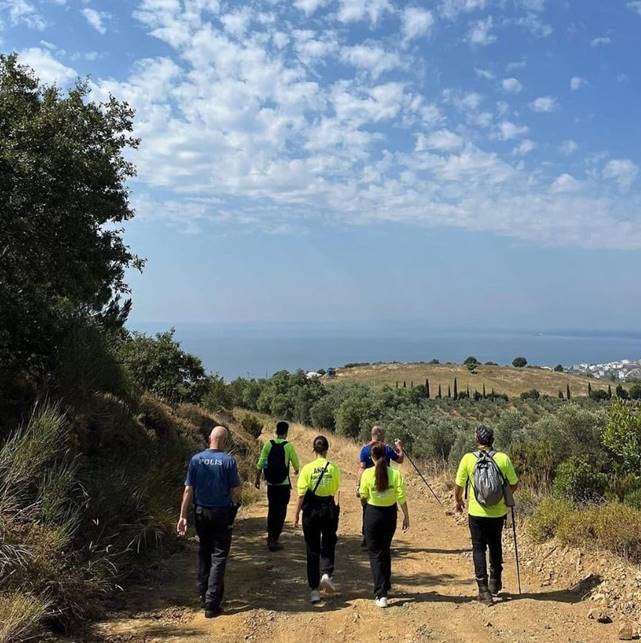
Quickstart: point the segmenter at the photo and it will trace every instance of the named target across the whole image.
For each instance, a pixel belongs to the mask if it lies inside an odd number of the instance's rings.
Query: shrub
[[[590,397],[591,399],[598,402],[608,400],[609,396],[607,391],[601,389],[591,390]]]
[[[47,611],[47,603],[28,595],[13,593],[0,594],[0,641],[10,643],[16,641],[22,641],[33,640],[39,631],[39,624]]]
[[[526,366],[527,364],[527,359],[524,357],[517,357],[513,360],[512,365],[517,368],[522,368]]]
[[[630,387],[629,391],[629,395],[631,399],[636,400],[641,400],[641,384],[637,383],[635,383]]]
[[[594,467],[584,459],[575,456],[558,465],[553,486],[554,494],[572,501],[579,502],[594,501],[602,498],[608,484],[608,479],[605,474],[594,471]]]
[[[262,422],[254,415],[248,413],[242,416],[241,421],[241,425],[246,432],[253,437],[257,439],[261,434],[263,430],[264,426]]]
[[[624,465],[630,472],[638,472],[641,467],[641,412],[634,412],[630,407],[620,400],[615,400],[610,409],[607,425],[603,434],[603,444],[610,449],[623,460]]]
[[[539,504],[535,513],[528,523],[528,532],[535,542],[544,542],[556,536],[559,526],[573,510],[572,504],[568,501],[564,499],[548,497],[543,499]]]
[[[520,399],[526,400],[529,399],[533,400],[537,400],[540,398],[540,394],[538,390],[534,388],[533,389],[520,393]]]
[[[228,409],[233,406],[233,402],[231,390],[226,384],[223,378],[217,375],[213,375],[208,378],[205,390],[201,403],[207,410],[214,412],[223,409]]]
[[[559,364],[555,366],[553,370],[556,372],[564,372],[564,368],[563,365]]]
[[[624,501],[623,501],[626,506],[632,507],[638,510],[641,510],[641,487],[627,493],[624,497]]]

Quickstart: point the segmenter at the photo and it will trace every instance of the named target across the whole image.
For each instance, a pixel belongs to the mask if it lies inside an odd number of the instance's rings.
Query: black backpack
[[[271,484],[279,484],[288,478],[289,472],[289,464],[286,460],[285,448],[287,441],[281,443],[271,440],[271,449],[268,456],[266,466],[264,472],[265,480]]]

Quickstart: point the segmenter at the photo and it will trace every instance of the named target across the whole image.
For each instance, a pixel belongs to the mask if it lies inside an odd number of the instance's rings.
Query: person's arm
[[[289,443],[290,449],[290,461],[295,473],[298,474],[300,469],[299,459],[293,444]]]
[[[462,512],[465,507],[465,503],[463,498],[464,488],[457,484],[455,487],[455,508],[458,513]]]
[[[509,456],[506,456],[506,470],[504,473],[505,476],[512,492],[516,491],[519,485],[519,480],[513,465]]]
[[[362,448],[359,457],[359,466],[357,470],[356,479],[356,497],[359,497],[359,491],[360,483],[363,473],[367,467],[367,459],[364,455]]]
[[[299,526],[300,518],[300,514],[301,512],[304,499],[304,496],[298,496],[297,504],[296,507],[294,523],[294,527],[296,528]]]
[[[394,451],[396,455],[395,461],[399,464],[403,463],[405,459],[404,447],[400,439],[396,439],[395,442],[395,446]]]
[[[183,537],[186,535],[188,527],[188,514],[193,498],[193,487],[189,486],[185,486],[182,499],[180,513],[180,517],[177,526],[177,533],[179,537]]]
[[[403,513],[403,517],[402,530],[405,531],[410,528],[410,522],[409,511],[408,507],[407,502],[405,502],[399,506]]]
[[[234,504],[239,504],[240,502],[240,498],[242,491],[242,485],[240,485],[230,489],[230,493],[232,497]]]
[[[261,477],[263,473],[264,467],[268,457],[271,446],[271,441],[266,441],[263,446],[259,458],[257,462],[256,469],[257,469],[254,484],[254,485],[258,490],[260,487],[260,483]]]

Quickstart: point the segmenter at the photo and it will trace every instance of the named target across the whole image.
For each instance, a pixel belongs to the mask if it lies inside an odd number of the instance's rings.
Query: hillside
[[[439,385],[441,385],[443,395],[447,394],[448,385],[452,386],[454,378],[457,378],[458,390],[463,392],[468,385],[472,393],[476,390],[481,392],[484,384],[488,394],[493,389],[498,393],[504,393],[511,397],[517,397],[523,392],[536,388],[540,393],[556,397],[561,390],[564,394],[569,383],[572,395],[576,397],[587,396],[589,383],[593,389],[608,389],[609,382],[566,373],[559,373],[538,368],[518,368],[502,366],[479,365],[473,374],[464,365],[452,364],[406,363],[388,363],[336,369],[336,378],[326,381],[343,382],[348,381],[381,386],[403,386],[404,381],[407,386],[423,384],[429,379],[432,397],[437,394]]]

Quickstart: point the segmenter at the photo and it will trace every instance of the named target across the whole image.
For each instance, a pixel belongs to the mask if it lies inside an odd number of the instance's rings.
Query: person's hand
[[[400,439],[396,439],[394,442],[397,449],[402,450],[403,450],[403,444],[401,440]]]
[[[294,524],[294,528],[298,528],[300,519],[300,514],[298,511],[295,515]]]
[[[403,531],[407,531],[410,527],[410,521],[409,516],[404,516],[402,525],[402,529]]]
[[[186,518],[180,518],[177,524],[177,533],[179,537],[183,537],[186,535],[188,527],[188,522]]]
[[[360,498],[360,486],[356,486],[355,490],[355,494],[357,498]]]
[[[462,513],[465,507],[465,503],[463,499],[459,499],[461,500],[456,500],[455,509],[457,513]]]

